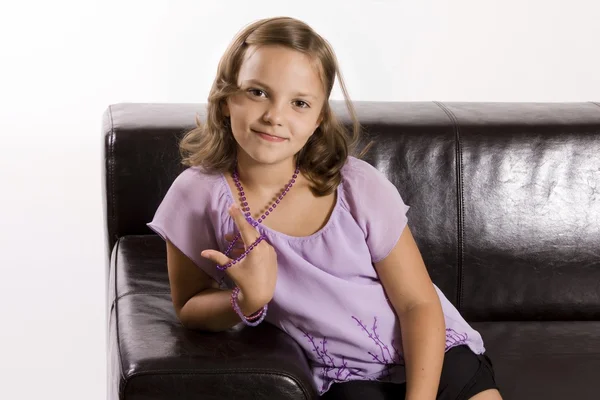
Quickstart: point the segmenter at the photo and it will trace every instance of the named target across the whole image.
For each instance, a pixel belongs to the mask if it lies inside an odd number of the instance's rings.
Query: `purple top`
[[[266,320],[292,336],[303,348],[311,363],[316,386],[321,394],[327,391],[332,383],[351,380],[382,380],[400,383],[405,382],[405,375],[399,321],[391,304],[387,299],[373,264],[385,258],[394,247],[407,223],[406,213],[410,207],[405,205],[395,186],[378,170],[366,162],[350,156],[342,169],[342,181],[337,190],[336,204],[326,225],[316,233],[305,237],[292,237],[273,230],[263,225],[256,227],[276,250],[278,262],[278,279]],[[224,234],[236,231],[234,222],[227,211],[235,199],[223,174],[208,174],[199,167],[190,167],[177,177],[159,207],[153,221],[147,225],[163,238],[167,238],[199,267],[219,283],[224,290],[233,284],[212,262],[199,256],[204,249],[217,249],[223,253],[228,246]],[[481,335],[471,328],[440,290],[436,287],[443,309],[446,325],[446,350],[464,343],[479,355],[485,351]]]

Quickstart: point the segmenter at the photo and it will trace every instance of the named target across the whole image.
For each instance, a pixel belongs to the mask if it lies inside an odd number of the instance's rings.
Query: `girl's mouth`
[[[287,139],[274,136],[267,134],[263,132],[252,130],[252,132],[256,133],[259,137],[267,141],[274,142],[282,142],[286,140],[288,140]]]

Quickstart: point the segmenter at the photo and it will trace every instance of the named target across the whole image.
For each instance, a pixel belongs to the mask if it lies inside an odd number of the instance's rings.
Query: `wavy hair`
[[[222,113],[221,105],[227,98],[240,90],[237,83],[238,75],[247,50],[251,46],[280,45],[304,53],[317,63],[326,95],[326,100],[321,111],[322,122],[300,151],[295,155],[297,164],[310,183],[311,191],[319,197],[333,192],[341,181],[341,170],[349,155],[360,157],[368,150],[368,145],[360,154],[356,154],[360,137],[361,127],[343,80],[334,51],[329,43],[304,22],[288,17],[276,17],[257,21],[249,25],[239,32],[230,44],[219,62],[217,73],[208,98],[206,123],[202,123],[196,115],[196,127],[184,135],[179,146],[183,164],[187,166],[201,166],[209,172],[224,172],[233,170],[237,157],[237,148],[228,119]],[[340,85],[353,126],[351,132],[337,119],[330,106],[329,99],[336,76]]]

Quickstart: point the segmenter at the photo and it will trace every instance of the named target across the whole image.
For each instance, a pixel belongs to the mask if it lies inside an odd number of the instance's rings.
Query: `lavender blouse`
[[[385,258],[394,247],[407,223],[408,210],[396,188],[382,173],[368,163],[350,156],[342,170],[342,181],[337,190],[336,204],[326,225],[316,233],[305,237],[292,237],[259,224],[258,228],[276,250],[278,259],[278,279],[266,320],[286,332],[301,345],[310,361],[316,386],[321,394],[327,391],[332,383],[353,380],[382,380],[399,383],[406,382],[399,321],[372,264]],[[182,172],[173,183],[148,226],[164,239],[168,239],[200,268],[219,283],[223,289],[233,287],[229,278],[212,263],[199,255],[204,249],[217,249],[222,252],[228,247],[223,235],[237,230],[227,211],[235,199],[223,174],[208,174],[199,167],[191,167]],[[485,351],[481,335],[468,324],[440,290],[436,287],[443,309],[446,325],[446,350],[465,343],[478,355]]]

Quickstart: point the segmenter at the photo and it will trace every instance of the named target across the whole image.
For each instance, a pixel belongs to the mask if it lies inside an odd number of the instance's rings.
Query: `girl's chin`
[[[261,164],[270,165],[277,164],[287,161],[285,160],[293,159],[293,154],[287,155],[289,154],[281,154],[280,152],[270,151],[272,152],[262,150],[260,151],[246,152],[250,159],[257,163]]]

